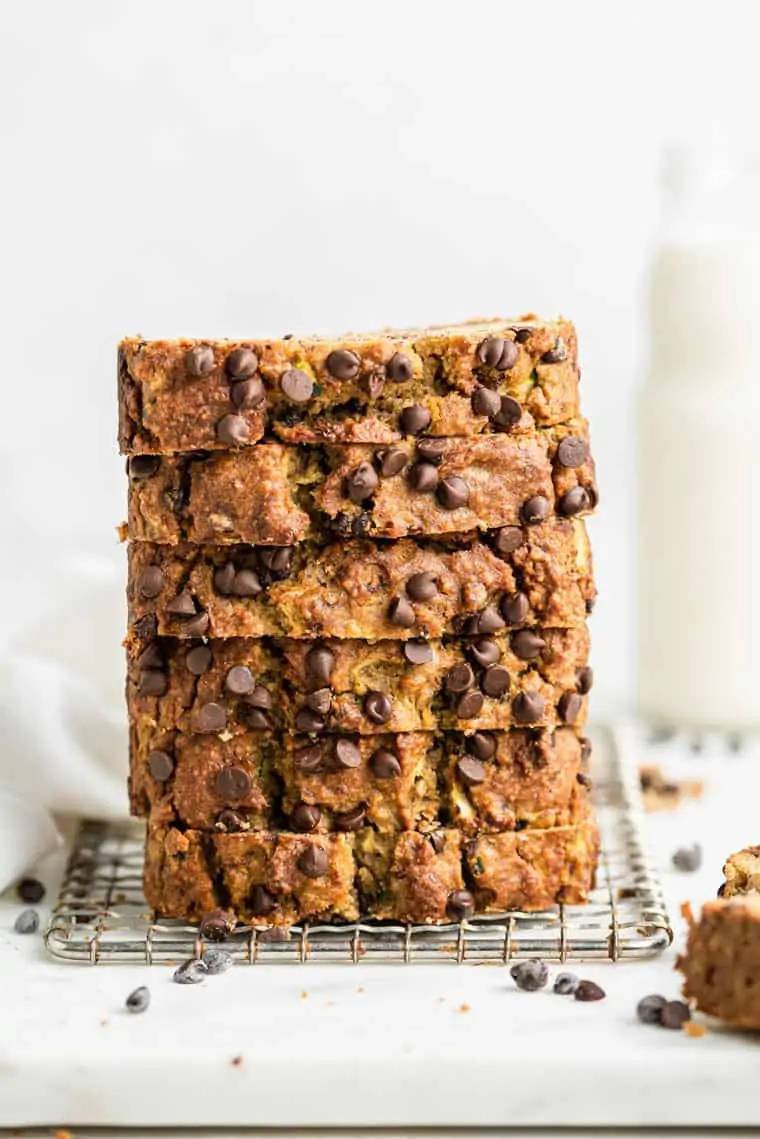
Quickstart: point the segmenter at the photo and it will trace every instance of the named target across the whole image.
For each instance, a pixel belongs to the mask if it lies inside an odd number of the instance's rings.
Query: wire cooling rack
[[[587,905],[560,905],[540,913],[514,912],[477,917],[465,922],[434,927],[368,920],[341,924],[300,924],[282,932],[239,926],[225,946],[241,964],[368,963],[506,963],[533,957],[561,961],[641,959],[658,954],[672,942],[672,932],[659,881],[647,858],[640,835],[640,801],[634,773],[622,763],[613,732],[597,733],[591,771],[602,844],[596,887]],[[59,960],[84,963],[172,963],[203,952],[204,943],[195,926],[149,912],[141,889],[145,831],[137,825],[84,821],[80,829],[45,937],[48,951]]]

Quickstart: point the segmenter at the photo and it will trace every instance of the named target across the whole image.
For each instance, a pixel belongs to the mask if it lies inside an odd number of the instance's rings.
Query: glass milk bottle
[[[760,241],[760,157],[707,149],[669,151],[663,172],[663,233],[654,260],[650,291],[651,361],[637,407],[639,638],[637,679],[639,712],[647,721],[663,727],[741,731],[760,727]]]

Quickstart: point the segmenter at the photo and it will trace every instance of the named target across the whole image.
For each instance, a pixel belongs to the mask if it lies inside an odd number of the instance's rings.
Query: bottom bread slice
[[[458,830],[409,831],[381,834],[369,828],[355,833],[305,835],[286,832],[253,831],[217,834],[153,824],[148,829],[144,882],[147,903],[161,915],[194,920],[219,907],[232,913],[237,920],[263,926],[290,925],[302,920],[355,920],[362,916],[425,923],[455,921],[478,912],[495,912],[506,909],[542,910],[557,902],[578,903],[585,901],[593,885],[598,853],[598,833],[590,811],[586,820],[576,826],[489,835],[466,841]]]

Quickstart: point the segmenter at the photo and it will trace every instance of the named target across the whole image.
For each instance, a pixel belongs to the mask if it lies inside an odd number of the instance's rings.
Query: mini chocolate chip
[[[391,448],[379,450],[375,452],[375,460],[378,465],[380,475],[384,478],[393,477],[401,472],[406,464],[407,460],[407,454],[403,448]]]
[[[209,628],[210,620],[209,615],[205,612],[201,612],[192,618],[185,621],[183,625],[183,631],[186,636],[205,636]]]
[[[27,935],[36,933],[39,928],[39,914],[34,909],[28,908],[21,911],[15,919],[13,928],[16,933]]]
[[[253,916],[262,917],[267,916],[275,910],[276,906],[276,901],[272,894],[260,885],[255,885],[251,893],[250,902],[250,909]]]
[[[437,488],[436,495],[439,503],[444,509],[453,510],[466,506],[469,498],[469,486],[464,480],[455,474],[444,479]]]
[[[545,987],[548,981],[549,972],[546,963],[540,960],[525,960],[517,963],[510,969],[510,974],[518,988],[524,991],[533,992]]]
[[[476,415],[486,416],[491,419],[500,411],[501,405],[501,396],[496,392],[483,386],[476,389],[471,398],[471,404],[473,411]]]
[[[185,356],[185,364],[187,373],[195,377],[201,377],[209,374],[214,369],[214,353],[211,347],[207,345],[196,345],[187,352]]]
[[[309,679],[322,684],[328,684],[335,666],[335,658],[333,653],[323,645],[318,645],[308,651],[305,657],[305,664],[306,674]]]
[[[361,364],[360,357],[350,350],[338,349],[330,352],[326,359],[325,364],[327,371],[335,378],[341,380],[352,379],[358,375]]]
[[[374,366],[360,375],[357,382],[359,387],[362,391],[371,400],[376,399],[381,393],[384,387],[386,377],[384,369],[380,366]]]
[[[264,387],[260,377],[254,376],[249,379],[237,381],[230,387],[230,399],[234,406],[240,410],[254,409],[263,403],[266,395]]]
[[[496,552],[502,555],[507,555],[513,552],[521,546],[525,540],[525,535],[521,528],[516,526],[506,526],[497,530],[494,535],[494,548]]]
[[[494,423],[503,430],[509,430],[520,422],[522,415],[522,408],[518,401],[510,396],[506,395],[501,397],[499,410],[494,417]]]
[[[518,344],[522,344],[528,341],[531,337],[534,331],[530,328],[523,327],[515,330],[515,340]]]
[[[472,632],[482,634],[488,634],[499,631],[505,627],[505,622],[496,609],[492,606],[488,606],[477,615],[477,626]]]
[[[145,669],[140,672],[138,683],[138,694],[142,696],[160,697],[164,695],[168,689],[169,685],[168,677],[165,672],[158,669]]]
[[[212,662],[212,653],[210,648],[205,645],[198,645],[191,649],[187,652],[184,659],[186,667],[191,674],[195,676],[201,676],[208,670]]]
[[[309,733],[323,731],[326,725],[324,719],[315,712],[308,708],[301,708],[296,715],[295,722],[296,730]]]
[[[235,568],[233,562],[227,562],[225,565],[215,570],[213,578],[214,585],[217,591],[223,595],[230,595],[235,577]]]
[[[373,723],[379,725],[387,723],[391,716],[392,712],[392,701],[386,694],[379,691],[371,690],[365,696],[363,702],[363,709],[365,716]]]
[[[498,662],[501,656],[501,650],[497,641],[489,637],[482,637],[468,644],[469,651],[477,664],[484,667]]]
[[[225,950],[218,948],[213,947],[205,949],[202,960],[209,975],[217,975],[225,972],[234,965],[234,960],[232,954]]]
[[[590,509],[590,499],[584,487],[576,486],[562,496],[557,503],[557,510],[562,516],[571,517]]]
[[[484,703],[484,698],[481,692],[477,690],[471,690],[460,696],[456,704],[456,713],[458,718],[463,719],[472,719],[476,717],[481,713]]]
[[[662,1011],[666,1003],[666,999],[662,995],[656,994],[652,994],[641,999],[638,1004],[636,1009],[637,1017],[642,1023],[651,1024],[660,1024]]]
[[[267,731],[271,729],[272,725],[270,719],[262,709],[248,704],[250,698],[246,697],[239,710],[239,714],[247,726],[251,729],[257,731]]]
[[[221,769],[216,776],[215,786],[218,796],[224,799],[235,800],[241,800],[247,797],[251,790],[251,780],[249,775],[242,767],[232,765]]]
[[[270,710],[273,705],[272,697],[267,688],[261,685],[256,685],[252,691],[244,697],[244,702],[246,706],[266,710]]]
[[[255,352],[247,348],[238,348],[229,353],[225,362],[225,370],[228,376],[235,380],[247,379],[254,375],[258,369],[258,358]]]
[[[558,705],[558,710],[560,717],[565,723],[572,724],[576,722],[583,706],[582,697],[576,693],[564,693],[560,698]]]
[[[434,653],[431,645],[425,641],[410,640],[404,643],[402,650],[406,659],[410,664],[419,665],[426,664],[434,659]]]
[[[406,583],[406,591],[408,596],[415,601],[426,601],[438,596],[438,589],[435,577],[431,572],[423,571],[409,577]]]
[[[216,436],[222,442],[233,447],[240,446],[248,442],[250,435],[249,425],[244,417],[234,414],[227,414],[216,424]]]
[[[170,600],[166,606],[166,612],[172,616],[183,618],[195,617],[196,613],[195,603],[190,593],[185,590]]]
[[[140,481],[153,476],[159,470],[161,462],[160,457],[151,455],[135,455],[130,458],[128,462],[128,470],[129,478],[134,481]]]
[[[416,451],[423,461],[430,463],[436,466],[440,465],[448,447],[448,443],[447,439],[443,438],[430,437],[421,439],[416,441],[415,446]]]
[[[527,524],[534,524],[542,522],[549,516],[550,506],[548,499],[542,495],[535,495],[524,502],[521,508],[521,516],[523,521]]]
[[[295,830],[307,833],[313,831],[319,824],[321,817],[321,811],[319,807],[314,805],[310,805],[302,802],[297,805],[291,814],[291,821]]]
[[[337,766],[346,769],[353,769],[358,768],[361,764],[361,754],[359,746],[353,740],[342,738],[336,739],[334,750],[334,759]]]
[[[307,878],[316,879],[327,874],[329,863],[327,852],[321,847],[314,845],[310,845],[302,852],[297,861],[298,868]]]
[[[153,778],[159,782],[165,782],[170,779],[173,773],[175,764],[173,759],[167,752],[160,750],[154,750],[149,753],[148,758],[148,768]]]
[[[445,832],[442,830],[436,830],[427,836],[432,847],[436,854],[440,854],[444,850],[445,844]]]
[[[596,597],[591,598],[586,598],[585,605],[586,612],[589,616],[594,610],[596,602]]]
[[[156,641],[151,641],[137,658],[136,665],[139,670],[152,669],[165,669],[165,661],[161,651]]]
[[[322,688],[308,694],[305,699],[307,707],[313,711],[323,716],[327,715],[331,711],[333,693],[330,688]]]
[[[413,490],[423,493],[432,493],[437,487],[439,478],[438,471],[435,465],[427,462],[416,462],[411,467],[407,476],[409,484]]]
[[[213,702],[208,702],[199,709],[197,716],[197,730],[200,732],[218,732],[223,731],[227,724],[227,713],[225,708],[220,704]]]
[[[511,650],[521,660],[527,661],[537,659],[546,647],[546,643],[544,639],[532,630],[523,629],[511,635]]]
[[[701,868],[703,857],[702,847],[698,843],[694,843],[689,847],[683,847],[676,850],[672,856],[672,862],[674,867],[681,872],[688,873],[693,873]]]
[[[378,476],[373,466],[368,462],[363,462],[346,477],[346,491],[351,501],[357,504],[371,498],[379,482]]]
[[[583,762],[587,762],[592,753],[592,745],[590,740],[586,737],[581,737],[580,740],[581,758]]]
[[[480,760],[488,760],[496,753],[497,747],[496,739],[491,733],[485,732],[476,732],[472,735],[465,738],[465,743],[468,753]]]
[[[593,669],[589,666],[584,666],[577,671],[576,680],[577,691],[582,695],[588,694],[592,690],[594,680]]]
[[[576,780],[578,784],[589,790],[591,790],[593,786],[593,780],[584,772],[578,772],[576,775]]]
[[[560,443],[557,450],[557,458],[560,464],[565,468],[574,469],[580,467],[586,460],[588,453],[588,448],[586,442],[580,438],[568,435],[563,438]]]
[[[369,534],[373,526],[373,521],[371,511],[367,510],[363,510],[360,514],[351,521],[351,534],[353,537],[360,538]]]
[[[374,776],[378,779],[384,780],[398,777],[401,773],[401,766],[396,754],[385,748],[380,748],[373,753],[369,761],[369,766]]]
[[[253,570],[247,569],[241,569],[235,573],[230,591],[233,596],[245,598],[246,597],[253,597],[262,592],[262,588],[259,578]]]
[[[484,693],[490,697],[495,698],[503,696],[509,690],[511,679],[508,671],[502,664],[491,664],[484,672],[481,681],[481,686]]]
[[[204,938],[214,941],[224,941],[234,929],[236,923],[232,914],[220,908],[216,908],[203,915],[199,924],[199,932]]]
[[[455,694],[463,693],[473,686],[475,679],[473,671],[470,665],[466,663],[461,663],[454,666],[446,675],[444,681],[445,688],[448,693]]]
[[[366,816],[366,808],[364,804],[359,805],[347,811],[334,816],[334,822],[335,826],[338,831],[346,832],[358,830],[364,823]]]
[[[462,922],[472,917],[475,911],[475,901],[472,894],[466,890],[456,890],[451,892],[448,896],[446,907],[446,912],[453,922]]]
[[[203,961],[195,958],[190,958],[179,965],[172,975],[172,980],[176,983],[186,985],[202,983],[208,974],[208,971]]]
[[[155,614],[145,614],[132,623],[132,630],[135,636],[141,639],[153,638],[157,635],[158,620]]]
[[[125,1008],[132,1014],[139,1014],[146,1011],[150,1004],[150,989],[146,986],[139,986],[128,995],[125,1001]]]
[[[545,703],[543,698],[539,693],[532,691],[518,693],[512,704],[513,719],[518,723],[529,724],[539,722],[545,713]]]
[[[216,828],[228,833],[238,833],[250,829],[250,825],[247,819],[241,814],[230,809],[224,809],[218,816],[216,820]]]
[[[297,749],[293,754],[293,764],[296,769],[305,773],[312,773],[317,771],[321,768],[323,760],[323,751],[321,745],[313,745]]]
[[[413,373],[413,364],[410,358],[402,353],[396,352],[387,363],[386,368],[389,379],[394,382],[405,382],[411,380]]]
[[[272,574],[284,576],[290,572],[293,559],[293,550],[289,547],[262,547],[257,550],[258,558],[262,566]]]
[[[464,755],[456,762],[456,769],[459,776],[464,783],[468,786],[475,786],[483,783],[486,777],[486,772],[484,767],[480,760],[471,755]]]
[[[518,626],[523,625],[529,614],[530,610],[530,605],[527,597],[524,593],[518,592],[504,598],[501,604],[501,612],[509,626]]]
[[[140,597],[144,599],[152,599],[158,596],[164,587],[165,581],[164,575],[160,567],[156,565],[148,565],[140,573],[137,579],[137,591]]]
[[[588,980],[581,980],[575,990],[574,995],[575,1000],[583,1002],[590,1002],[604,999],[606,995],[604,991],[599,985],[592,981]]]
[[[408,600],[404,597],[397,597],[390,602],[388,610],[388,618],[391,623],[400,627],[406,628],[410,628],[414,626],[416,619],[414,611]]]
[[[509,339],[498,337],[489,337],[478,346],[477,357],[482,364],[500,371],[510,370],[516,362],[519,354],[515,343]]]
[[[252,693],[255,687],[255,681],[250,669],[245,666],[233,666],[227,673],[224,683],[225,691],[231,695],[236,696],[244,696]]]
[[[280,377],[280,387],[285,396],[293,402],[299,404],[308,402],[312,398],[314,387],[313,379],[305,372],[298,369],[289,369]]]
[[[408,407],[403,410],[399,417],[399,428],[403,434],[412,435],[416,435],[428,427],[431,422],[432,418],[430,411],[423,405],[416,404]]]
[[[565,360],[567,356],[567,349],[563,340],[561,337],[557,337],[553,348],[544,353],[541,359],[542,363],[552,364],[561,362]]]

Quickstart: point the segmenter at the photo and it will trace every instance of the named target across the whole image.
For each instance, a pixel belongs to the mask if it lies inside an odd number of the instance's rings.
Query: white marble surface
[[[7,895],[0,907],[0,1125],[231,1126],[365,1126],[688,1125],[760,1126],[760,1103],[755,1093],[760,1039],[715,1028],[701,1039],[637,1024],[634,1014],[637,999],[653,990],[676,997],[675,948],[652,962],[577,967],[576,971],[599,982],[607,992],[606,1002],[584,1005],[548,992],[519,993],[502,967],[241,967],[194,988],[172,984],[170,968],[71,966],[47,960],[39,938],[18,936],[10,930],[19,905]],[[666,749],[660,754],[667,771],[709,781],[704,798],[676,812],[647,817],[650,846],[663,872],[680,944],[679,902],[713,896],[725,853],[758,838],[755,806],[760,788],[760,755],[676,755]],[[696,838],[705,846],[704,871],[690,876],[667,871],[671,850]],[[152,1004],[146,1015],[130,1016],[122,1009],[126,993],[143,982],[151,986]]]

